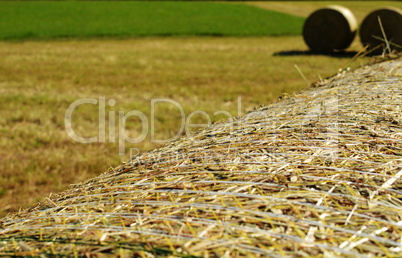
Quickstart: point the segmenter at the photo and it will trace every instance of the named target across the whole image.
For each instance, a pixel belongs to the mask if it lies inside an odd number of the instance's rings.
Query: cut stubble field
[[[284,94],[290,94],[309,86],[295,68],[296,64],[310,83],[334,74],[341,68],[354,67],[371,62],[369,58],[351,61],[352,53],[340,56],[305,55],[306,47],[301,36],[273,37],[206,37],[184,36],[179,37],[149,37],[132,39],[68,40],[0,42],[0,144],[0,216],[32,204],[53,192],[63,191],[70,185],[97,175],[129,159],[129,148],[136,148],[141,152],[160,146],[151,141],[149,132],[145,140],[135,144],[126,144],[126,156],[119,156],[118,142],[110,142],[108,136],[105,143],[82,144],[74,141],[66,134],[64,118],[65,113],[70,104],[79,99],[105,97],[106,101],[113,99],[117,102],[115,106],[106,105],[106,121],[109,121],[109,111],[115,114],[120,110],[126,113],[133,110],[143,112],[150,122],[152,99],[165,98],[175,101],[182,106],[187,117],[193,111],[204,110],[215,122],[226,117],[212,115],[217,111],[226,111],[234,116],[238,116],[238,97],[241,97],[241,109],[243,113],[260,104],[268,104]],[[166,103],[159,103],[155,113],[155,138],[167,139],[176,135],[181,125],[180,114],[176,107]],[[80,135],[89,137],[98,135],[99,111],[97,105],[83,105],[73,113],[72,121],[74,130]],[[126,130],[131,137],[137,137],[143,128],[140,120],[133,117],[127,121]],[[207,123],[206,119],[199,114],[190,119],[192,123]],[[355,41],[350,50],[361,51],[359,43]]]
[[[374,10],[381,7],[391,6],[402,9],[402,1],[263,1],[265,2],[257,1],[251,1],[246,3],[255,6],[269,10],[274,10],[294,15],[306,17],[311,13],[317,9],[330,5],[340,5],[348,8],[352,11],[356,18],[359,24],[360,24],[367,15]]]

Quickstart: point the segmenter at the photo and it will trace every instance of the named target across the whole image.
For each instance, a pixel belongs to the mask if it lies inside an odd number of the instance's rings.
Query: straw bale
[[[217,123],[191,136],[181,138],[161,148],[144,153],[97,177],[73,186],[67,191],[50,197],[35,206],[7,216],[0,221],[0,255],[50,256],[98,256],[103,254],[124,257],[140,256],[145,257],[165,256],[210,257],[222,256],[273,257],[290,256],[294,257],[375,256],[399,256],[402,251],[402,79],[402,60],[398,59],[348,72],[344,71],[310,89],[281,100],[271,105],[259,108],[235,119]]]
[[[317,10],[310,15],[305,22],[303,29],[303,34],[304,40],[311,50],[315,52],[330,52],[343,50],[349,47],[355,37],[358,26],[356,19],[351,11],[345,7],[333,5]]]
[[[390,51],[394,50],[400,52],[402,51],[402,10],[394,7],[387,7],[385,8],[377,9],[366,16],[362,23],[360,30],[360,35],[361,41],[363,45],[368,47],[373,53],[380,54],[387,48],[386,40],[389,44]]]

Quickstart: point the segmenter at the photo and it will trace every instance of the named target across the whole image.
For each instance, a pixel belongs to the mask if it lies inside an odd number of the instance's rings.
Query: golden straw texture
[[[398,59],[361,68],[353,72],[344,71],[306,91],[286,97],[274,104],[259,108],[236,119],[217,123],[189,137],[184,137],[164,147],[143,154],[89,181],[72,186],[70,190],[51,197],[31,208],[5,217],[0,221],[0,255],[49,255],[72,256],[111,255],[149,257],[161,256],[212,257],[225,256],[269,257],[290,256],[399,256],[402,251],[402,86],[402,60]]]

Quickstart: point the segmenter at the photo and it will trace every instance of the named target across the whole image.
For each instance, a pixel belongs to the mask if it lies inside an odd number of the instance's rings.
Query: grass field
[[[340,68],[353,67],[369,62],[371,59],[360,59],[353,62],[348,54],[336,57],[304,54],[307,49],[301,36],[267,37],[150,37],[134,39],[90,39],[0,41],[0,143],[0,215],[32,204],[53,192],[61,191],[68,186],[99,174],[127,159],[129,155],[119,156],[118,142],[110,142],[108,136],[105,143],[84,144],[73,141],[65,131],[64,115],[69,105],[80,98],[98,98],[104,96],[107,100],[114,99],[117,103],[113,107],[106,105],[106,120],[110,118],[109,111],[121,111],[139,110],[149,118],[151,114],[151,100],[157,98],[169,98],[182,106],[187,116],[193,111],[202,110],[211,115],[214,121],[223,118],[212,116],[215,111],[226,111],[237,116],[237,97],[242,99],[242,113],[258,105],[270,103],[285,93],[293,92],[308,87],[293,65],[298,66],[310,82],[332,75]],[[156,139],[166,139],[175,135],[180,127],[180,113],[171,105],[159,104],[155,118]],[[76,111],[73,116],[74,128],[81,136],[93,136],[98,134],[98,110],[96,106],[86,105]],[[137,144],[127,144],[126,149],[137,148],[143,152],[159,145],[152,142],[149,133],[145,140]],[[134,138],[142,131],[140,120],[131,118],[126,126],[128,134]],[[358,51],[362,48],[356,40],[350,50]],[[191,121],[206,122],[202,116],[195,116]],[[28,2],[19,2],[15,4],[32,4]]]
[[[0,39],[45,39],[65,37],[80,37],[84,38],[103,37],[160,36],[183,35],[247,36],[288,35],[296,35],[300,34],[304,18],[240,4],[215,3],[207,2],[179,2],[161,1],[143,2],[117,1],[87,2],[65,1],[59,2],[47,1],[21,2],[0,2]]]

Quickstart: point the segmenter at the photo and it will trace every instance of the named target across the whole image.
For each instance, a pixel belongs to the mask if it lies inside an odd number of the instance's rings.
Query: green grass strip
[[[102,1],[62,1],[58,2],[50,1],[18,1],[16,2],[0,2],[0,39],[4,40],[13,39],[44,39],[73,37],[77,38],[108,37],[162,36],[191,35],[228,36],[247,36],[300,35],[304,18],[241,4],[218,3],[208,2],[186,2],[156,1],[150,2]]]

